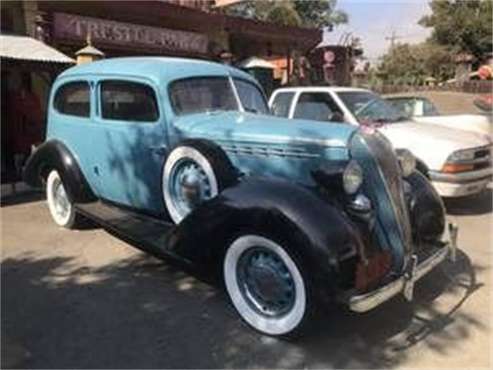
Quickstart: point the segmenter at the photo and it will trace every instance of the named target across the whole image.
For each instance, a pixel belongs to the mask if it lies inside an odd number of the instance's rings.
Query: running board
[[[174,224],[167,222],[148,216],[98,201],[92,203],[76,205],[76,209],[84,216],[90,219],[111,233],[135,247],[160,258],[171,258],[189,264],[189,263],[170,251],[168,247],[168,240],[172,232],[176,228]]]

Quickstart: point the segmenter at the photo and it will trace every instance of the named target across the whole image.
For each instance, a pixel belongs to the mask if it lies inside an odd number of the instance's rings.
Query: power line
[[[390,48],[393,49],[395,45],[395,41],[404,37],[402,36],[398,36],[395,31],[394,29],[391,34],[391,36],[387,37],[385,37],[385,41],[386,40],[390,41]]]

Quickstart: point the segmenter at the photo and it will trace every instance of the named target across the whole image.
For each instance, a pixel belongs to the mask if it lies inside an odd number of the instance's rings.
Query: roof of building
[[[81,55],[86,55],[93,56],[104,57],[105,55],[103,52],[91,45],[88,45],[83,48],[79,50],[74,54],[78,56]]]
[[[31,37],[15,35],[0,35],[0,58],[23,60],[41,62],[73,64],[75,61],[71,58],[57,50]]]
[[[247,73],[228,65],[196,59],[168,57],[124,57],[120,58],[109,58],[94,62],[82,64],[68,69],[61,74],[60,78],[79,75],[118,75],[131,77],[136,76],[148,78],[156,83],[167,82],[178,79],[199,76],[232,76],[250,80],[256,82],[254,78]]]

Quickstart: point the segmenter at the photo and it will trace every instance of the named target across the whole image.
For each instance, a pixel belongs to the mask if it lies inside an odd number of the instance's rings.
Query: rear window
[[[55,110],[63,114],[82,117],[90,117],[90,88],[88,83],[83,81],[79,81],[77,82],[72,82],[62,85],[56,92],[54,100],[54,106]]]
[[[272,103],[271,111],[275,116],[284,117],[288,117],[291,104],[294,94],[293,92],[281,92],[276,95]]]

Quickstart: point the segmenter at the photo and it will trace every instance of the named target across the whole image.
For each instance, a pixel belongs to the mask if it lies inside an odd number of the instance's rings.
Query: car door
[[[61,79],[54,84],[52,96],[50,98],[48,118],[49,122],[47,129],[47,140],[55,139],[62,142],[76,158],[79,166],[90,186],[92,190],[99,196],[99,177],[93,172],[94,154],[95,154],[90,145],[97,135],[94,119],[94,86],[94,82],[88,75],[82,78],[70,79]]]
[[[93,170],[99,178],[99,192],[104,199],[130,207],[155,213],[160,213],[164,211],[161,188],[161,174],[168,147],[166,128],[160,102],[158,89],[149,82],[140,80],[126,79],[100,79],[97,84],[97,98],[98,102],[95,122],[99,131],[94,138],[94,163]]]

